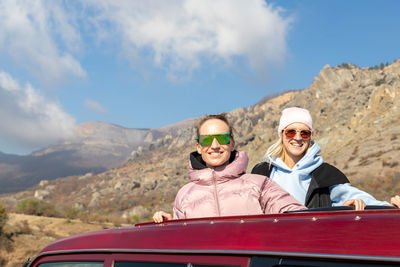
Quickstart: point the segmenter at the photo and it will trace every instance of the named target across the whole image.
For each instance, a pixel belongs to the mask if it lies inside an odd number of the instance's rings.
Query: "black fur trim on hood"
[[[198,170],[202,169],[207,168],[206,164],[199,153],[196,151],[195,151],[190,154],[190,160],[192,168]],[[231,154],[229,159],[229,163],[232,163],[236,157],[237,152],[235,149]]]

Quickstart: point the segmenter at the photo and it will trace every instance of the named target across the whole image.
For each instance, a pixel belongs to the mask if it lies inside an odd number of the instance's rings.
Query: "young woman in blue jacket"
[[[312,140],[313,128],[313,122],[310,114],[308,110],[296,107],[283,109],[278,130],[279,139],[267,151],[265,155],[266,161],[258,164],[253,168],[252,173],[264,175],[271,178],[300,202],[309,208],[314,208],[336,206],[354,206],[356,210],[363,210],[366,205],[389,205],[388,202],[376,200],[373,196],[357,188],[352,186],[346,176],[339,170],[333,166],[324,162],[323,158],[319,154],[321,149],[316,142]],[[400,203],[400,197],[396,196],[391,199],[391,204],[398,207]]]

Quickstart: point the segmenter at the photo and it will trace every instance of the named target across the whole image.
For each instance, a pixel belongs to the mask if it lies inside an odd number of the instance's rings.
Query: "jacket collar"
[[[291,170],[280,158],[275,158],[272,162],[273,165],[279,170],[286,173],[294,173],[292,172],[300,173],[304,175],[310,174],[313,170],[320,166],[323,162],[323,158],[319,154],[321,150],[319,146],[315,141],[314,144],[310,147],[306,153],[295,165]]]
[[[221,166],[214,168],[210,168],[206,167],[204,161],[202,162],[195,153],[191,155],[191,159],[189,163],[189,176],[191,181],[199,185],[209,185],[223,183],[233,179],[239,178],[241,176],[246,172],[248,162],[248,158],[245,152],[233,151],[229,160],[229,164]]]

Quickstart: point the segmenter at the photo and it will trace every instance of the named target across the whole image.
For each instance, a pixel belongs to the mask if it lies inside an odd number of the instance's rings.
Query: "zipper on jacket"
[[[217,183],[215,175],[215,171],[213,169],[212,174],[214,186],[214,192],[217,208],[218,216],[221,216],[219,201],[217,190]]]

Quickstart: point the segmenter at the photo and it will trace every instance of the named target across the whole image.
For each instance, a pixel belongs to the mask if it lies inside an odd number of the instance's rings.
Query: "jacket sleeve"
[[[355,199],[362,199],[366,204],[367,205],[379,205],[377,206],[391,205],[388,203],[389,202],[376,200],[373,196],[355,187],[350,185],[350,183],[346,183],[344,184],[340,184],[334,185],[329,188],[330,190],[330,195],[332,203],[332,206],[341,206],[346,200]]]
[[[174,205],[173,212],[173,219],[185,219],[186,217],[184,213],[175,206]]]
[[[271,179],[266,177],[262,189],[260,203],[264,213],[267,214],[282,213],[286,211],[308,209],[299,202],[292,196]]]
[[[182,204],[181,206],[182,200],[182,187],[181,190],[179,190],[176,196],[173,209],[173,219],[184,219],[187,217],[182,209]]]

